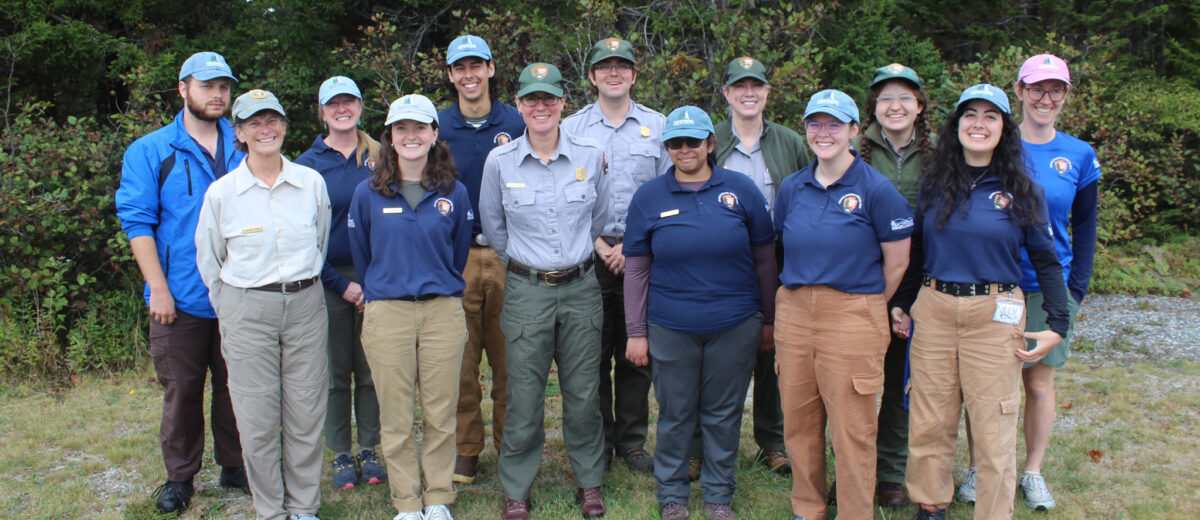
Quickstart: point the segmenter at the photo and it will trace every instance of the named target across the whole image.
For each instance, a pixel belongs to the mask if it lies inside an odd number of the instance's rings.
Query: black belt
[[[250,288],[250,290],[269,292],[276,292],[285,294],[297,292],[311,286],[317,281],[319,277],[313,277],[313,278],[290,282],[269,284],[257,287]]]
[[[397,298],[397,300],[411,302],[426,302],[434,299],[440,296],[440,294],[424,294],[426,295],[412,296],[405,296]]]
[[[568,283],[578,278],[588,269],[594,264],[594,257],[590,256],[578,265],[565,269],[550,271],[536,271],[537,281],[546,283],[549,286],[555,286]],[[508,263],[507,270],[522,277],[529,277],[534,270],[515,261],[510,259]]]
[[[933,279],[927,276],[923,276],[923,285],[930,287],[939,292],[955,296],[961,296],[965,297],[991,294],[994,285],[999,293],[1012,291],[1020,284],[1014,283],[990,283],[978,284],[947,282],[940,280]]]

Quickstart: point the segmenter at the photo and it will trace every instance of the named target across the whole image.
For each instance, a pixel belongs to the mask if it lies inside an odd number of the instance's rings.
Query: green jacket
[[[778,190],[784,178],[804,168],[809,163],[806,141],[798,133],[786,127],[764,120],[764,130],[760,140],[760,147],[763,153],[764,161],[771,176],[776,190]],[[717,165],[721,165],[729,156],[740,141],[734,137],[731,121],[727,120],[716,125],[715,132],[717,141],[715,149],[715,160]]]
[[[915,209],[919,192],[919,187],[922,170],[921,150],[917,147],[915,141],[905,152],[903,156],[897,159],[890,146],[885,142],[880,125],[873,123],[865,129],[862,133],[854,142],[854,147],[858,150],[860,141],[864,137],[872,141],[873,147],[870,159],[870,165],[880,172],[890,180],[901,194]]]

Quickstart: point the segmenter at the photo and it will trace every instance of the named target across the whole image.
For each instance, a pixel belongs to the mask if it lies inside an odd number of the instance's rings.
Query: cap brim
[[[204,71],[199,71],[190,75],[190,76],[199,81],[207,81],[219,78],[228,78],[237,83],[238,79],[231,74],[226,72],[213,70],[206,70]]]
[[[869,86],[872,87],[890,80],[902,80],[912,85],[917,89],[921,89],[922,85],[919,81],[915,81],[911,78],[899,75],[890,75],[888,76],[880,77],[874,80]]]
[[[389,115],[384,125],[390,125],[396,122],[404,120],[410,120],[426,124],[435,122],[435,118],[425,113],[412,111],[408,111],[393,115]]]
[[[340,95],[344,94],[353,96],[357,99],[362,100],[362,96],[350,90],[342,90],[329,93],[319,99],[319,103],[323,105],[328,103],[334,98]]]
[[[763,75],[753,72],[748,72],[748,71],[730,76],[725,82],[724,86],[727,87],[740,80],[746,78],[753,78],[769,85],[769,83]]]
[[[823,107],[817,107],[806,110],[806,111],[802,119],[806,119],[815,114],[820,113],[828,114],[843,123],[849,123],[854,121],[854,118],[847,114],[838,110],[832,108],[821,106]]]
[[[964,105],[974,100],[981,100],[993,105],[1003,113],[1010,114],[1010,109],[1000,104],[996,103],[993,99],[983,96],[974,96],[961,99],[955,104],[955,111],[957,111]]]
[[[591,58],[589,65],[594,65],[600,62],[610,58],[619,58],[632,63],[637,64],[636,60],[626,55],[618,53],[609,53],[601,55]]]
[[[662,142],[666,142],[672,139],[681,138],[691,138],[704,139],[713,134],[707,130],[696,128],[685,128],[687,129],[669,130],[664,132],[661,139]]]
[[[543,92],[561,98],[564,92],[562,88],[556,85],[549,83],[543,83],[539,82],[530,84],[523,87],[517,92],[517,97],[520,98],[536,92]]]
[[[286,118],[286,114],[281,107],[273,106],[251,106],[243,109],[239,112],[231,114],[235,121],[242,121],[252,117],[263,111],[273,111]]]
[[[1036,72],[1020,79],[1020,81],[1026,84],[1030,84],[1048,80],[1055,80],[1064,82],[1066,85],[1071,86],[1069,79],[1063,77],[1059,74],[1054,72]]]
[[[482,59],[486,61],[491,61],[491,56],[479,51],[467,51],[448,57],[447,60],[447,65],[450,65],[465,58],[473,57]]]

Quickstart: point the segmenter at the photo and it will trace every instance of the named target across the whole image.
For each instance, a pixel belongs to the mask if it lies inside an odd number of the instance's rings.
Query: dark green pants
[[[355,306],[332,291],[326,290],[327,315],[329,324],[328,357],[329,383],[327,413],[324,425],[325,445],[335,453],[347,453],[352,449],[351,428],[351,411],[357,421],[359,449],[372,449],[380,443],[380,425],[378,400],[368,364],[364,355],[360,339],[363,315],[357,311]],[[337,266],[338,272],[351,281],[358,282],[353,266]]]
[[[884,387],[878,419],[877,452],[877,463],[876,478],[878,482],[903,483],[905,479],[905,474],[908,451],[908,412],[904,407],[904,373],[907,354],[907,339],[892,336],[884,361]]]
[[[610,452],[616,449],[643,447],[647,435],[649,414],[648,397],[652,381],[650,366],[639,367],[631,363],[625,356],[627,341],[624,310],[623,276],[614,275],[598,256],[595,269],[602,296],[604,313],[599,374],[600,380],[599,392],[600,408],[604,423],[605,449]]]

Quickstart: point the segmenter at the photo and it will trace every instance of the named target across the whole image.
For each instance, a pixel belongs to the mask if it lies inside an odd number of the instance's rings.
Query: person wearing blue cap
[[[736,487],[734,473],[745,397],[758,350],[770,342],[776,284],[775,237],[765,198],[749,177],[717,166],[712,157],[716,139],[709,114],[691,105],[673,110],[666,119],[662,140],[674,164],[667,173],[642,184],[630,203],[624,236],[625,276],[626,357],[637,366],[650,365],[659,411],[654,469],[661,519],[672,520],[688,519],[689,453],[694,433],[699,428],[703,446],[702,485],[707,517],[717,519],[735,519],[731,504]]]
[[[913,224],[911,208],[891,182],[852,151],[849,144],[859,133],[859,113],[854,100],[839,90],[824,90],[810,97],[804,115],[805,137],[816,159],[799,172],[783,180],[777,196],[774,217],[783,248],[775,337],[787,448],[793,466],[792,511],[797,519],[823,519],[826,515],[826,422],[836,456],[838,517],[872,519],[876,461],[876,399],[884,384],[883,361],[890,340],[886,303],[898,287],[907,265]]]
[[[326,183],[332,205],[332,217],[328,253],[321,277],[325,289],[329,326],[328,362],[329,366],[329,394],[324,432],[326,446],[334,453],[332,487],[336,490],[353,489],[359,482],[359,475],[368,485],[387,481],[387,474],[374,450],[380,441],[379,406],[375,388],[360,340],[362,317],[359,307],[362,303],[362,288],[355,273],[349,245],[347,215],[355,188],[366,179],[377,165],[380,152],[379,143],[359,128],[363,106],[362,95],[355,81],[343,76],[336,76],[323,81],[318,92],[318,114],[329,134],[317,136],[310,148],[296,159],[296,164],[310,167],[321,173]],[[356,419],[360,451],[356,454],[351,452],[351,415]]]
[[[212,183],[204,196],[195,235],[196,263],[219,319],[223,353],[228,362],[229,386],[244,453],[245,464],[257,516],[262,519],[317,520],[322,463],[321,428],[326,410],[328,385],[326,344],[328,331],[325,294],[317,284],[324,266],[331,214],[325,181],[317,171],[291,162],[280,153],[288,128],[286,113],[274,94],[256,88],[236,98],[232,111],[237,148],[247,153],[245,160],[227,175]]]
[[[363,285],[365,308],[362,341],[381,398],[383,455],[388,465],[392,505],[399,511],[394,520],[453,520],[447,506],[457,499],[452,479],[455,460],[455,418],[462,354],[467,335],[461,298],[466,284],[461,276],[470,249],[472,212],[466,188],[455,179],[454,163],[448,147],[438,139],[438,117],[433,103],[423,95],[411,94],[392,102],[380,140],[383,146],[381,163],[369,179],[356,187],[347,225],[355,268]],[[414,424],[414,403],[420,395],[423,438],[419,457]]]
[[[172,123],[136,140],[124,154],[120,184],[115,196],[116,209],[134,257],[145,280],[144,297],[151,317],[149,337],[157,378],[164,391],[159,439],[168,481],[157,491],[156,508],[164,514],[186,510],[194,491],[193,479],[202,464],[205,440],[204,394],[207,375],[211,373],[211,424],[215,462],[221,466],[220,485],[248,491],[236,421],[227,385],[228,371],[222,354],[217,316],[210,303],[208,291],[196,269],[194,237],[203,195],[210,184],[238,165],[246,154],[235,149],[234,129],[224,117],[231,98],[231,85],[236,79],[221,54],[201,51],[186,59],[178,76],[178,91],[185,104]]]
[[[595,101],[564,120],[562,127],[569,133],[595,139],[604,146],[608,174],[614,186],[611,213],[602,235],[595,244],[598,263],[596,271],[603,297],[604,318],[600,372],[600,402],[605,428],[605,465],[615,454],[635,471],[652,471],[654,458],[644,448],[649,421],[650,368],[634,366],[626,358],[624,352],[627,336],[624,328],[623,275],[624,270],[623,237],[627,207],[638,186],[669,169],[670,160],[661,143],[664,120],[663,115],[631,100],[631,91],[638,78],[634,49],[630,42],[617,38],[608,38],[596,42],[589,53],[590,69],[587,76],[598,96]]]
[[[894,333],[912,336],[910,348],[911,381],[908,473],[905,478],[911,500],[918,505],[917,520],[943,520],[954,493],[952,473],[958,422],[965,403],[976,446],[974,452],[978,462],[974,519],[1012,518],[1016,482],[1016,429],[1021,399],[1021,363],[1039,361],[1067,335],[1068,321],[1067,293],[1050,229],[1042,189],[1028,176],[1018,128],[1011,116],[1007,95],[997,87],[980,83],[965,90],[939,134],[934,160],[922,180],[915,222],[910,264],[891,311]],[[1026,312],[1021,283],[1021,248],[1025,248],[1044,294],[1042,305],[1049,331],[1025,332]],[[1027,350],[1026,338],[1033,340],[1034,348]]]
[[[485,240],[479,218],[478,205],[484,161],[491,150],[520,136],[525,131],[525,123],[515,107],[501,101],[496,92],[495,64],[487,42],[478,36],[464,35],[453,40],[447,50],[447,76],[456,93],[456,102],[439,112],[440,138],[450,149],[457,167],[459,181],[465,185],[474,211],[472,218],[472,245],[463,276],[466,283],[462,300],[467,322],[468,338],[463,356],[457,412],[457,455],[453,477],[455,482],[470,484],[476,479],[479,457],[485,447],[485,430],[481,405],[483,398],[479,368],[485,352],[491,375],[490,396],[492,400],[491,426],[495,450],[499,451],[503,435],[507,399],[506,394],[505,341],[500,325],[500,314],[503,306],[505,269],[502,261]]]
[[[609,176],[604,174],[603,149],[595,140],[570,134],[560,127],[564,90],[560,69],[549,63],[533,63],[523,68],[515,97],[527,128],[523,136],[491,151],[484,166],[479,205],[484,236],[507,266],[501,324],[506,340],[505,361],[509,376],[505,430],[497,467],[506,498],[504,520],[529,519],[531,490],[540,466],[545,443],[544,422],[545,393],[552,362],[557,366],[563,406],[563,437],[577,485],[576,499],[585,518],[598,518],[605,514],[602,488],[604,435],[598,395],[602,312],[601,295],[594,271],[594,244],[608,221],[612,198]]]

